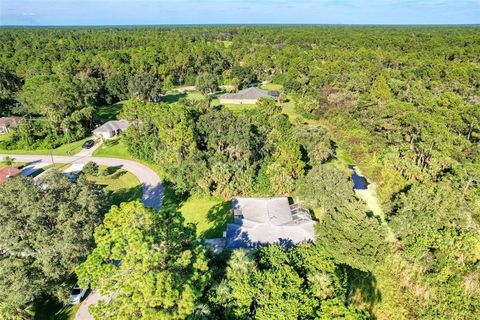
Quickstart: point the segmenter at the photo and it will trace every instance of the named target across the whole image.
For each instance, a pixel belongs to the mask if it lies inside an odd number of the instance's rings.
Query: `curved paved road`
[[[54,163],[71,164],[84,164],[90,161],[92,161],[100,165],[115,167],[119,167],[130,172],[136,176],[142,185],[143,192],[142,201],[144,205],[155,209],[159,209],[163,200],[163,186],[159,177],[152,169],[140,163],[134,161],[122,159],[85,156],[62,156],[36,155],[8,155],[0,154],[0,159],[9,156],[13,158],[18,162],[26,162],[31,164],[40,166],[52,163],[52,158]]]

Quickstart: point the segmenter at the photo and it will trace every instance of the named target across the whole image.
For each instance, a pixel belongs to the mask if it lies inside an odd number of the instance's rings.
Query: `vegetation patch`
[[[228,222],[233,222],[230,202],[208,197],[193,196],[189,198],[181,204],[180,211],[185,219],[185,222],[195,224],[196,228],[197,236],[201,238],[221,238]]]
[[[136,176],[129,172],[120,168],[112,167],[99,166],[99,170],[97,175],[87,175],[87,179],[92,182],[103,187],[109,198],[109,203],[112,205],[118,205],[123,202],[127,202],[141,199],[142,195],[142,188],[138,179]]]
[[[31,154],[36,155],[46,155],[67,156],[71,156],[76,154],[80,152],[84,143],[92,138],[88,137],[75,142],[64,144],[56,148],[52,149],[30,149],[32,150],[26,149],[0,149],[0,153],[7,154],[14,154],[27,155]]]
[[[103,123],[112,120],[118,120],[120,115],[123,108],[123,102],[119,102],[114,104],[110,105],[103,106],[96,108],[95,113],[96,116],[99,121]]]
[[[121,138],[118,138],[113,140],[105,140],[102,145],[95,150],[93,155],[99,157],[122,158],[126,159],[130,159],[131,157],[128,151],[128,147]]]

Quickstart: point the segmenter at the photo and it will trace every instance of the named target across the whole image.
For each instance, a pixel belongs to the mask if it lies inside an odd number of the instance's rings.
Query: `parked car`
[[[83,145],[84,150],[85,149],[89,149],[93,147],[95,143],[94,140],[90,139],[91,140],[87,140]]]
[[[88,289],[89,288],[80,288],[80,287],[77,282],[72,289],[70,297],[70,303],[73,304],[78,304],[82,301],[81,300],[85,295]]]

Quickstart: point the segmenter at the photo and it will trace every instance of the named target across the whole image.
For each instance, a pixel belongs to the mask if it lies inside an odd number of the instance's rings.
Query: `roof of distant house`
[[[22,118],[20,117],[12,116],[14,117],[1,117],[0,120],[0,127],[17,127],[19,123]]]
[[[301,242],[314,240],[314,227],[315,221],[313,221],[309,212],[298,205],[290,205],[287,197],[273,197],[271,198],[237,198],[232,200],[232,207],[235,213],[234,224],[227,224],[227,233],[226,237],[227,247],[232,248],[249,248],[271,244],[278,243],[286,246],[290,246]]]
[[[107,122],[92,131],[95,134],[107,132],[109,133],[112,132],[116,132],[119,130],[126,130],[130,125],[129,121],[123,120],[113,120]]]
[[[237,93],[227,93],[220,96],[220,99],[244,100],[252,100],[259,99],[263,97],[276,97],[276,95],[272,92],[271,92],[254,87],[251,87],[246,89],[242,90]]]
[[[0,169],[0,184],[5,182],[7,180],[12,177],[18,176],[21,172],[18,168],[10,166],[7,166]]]

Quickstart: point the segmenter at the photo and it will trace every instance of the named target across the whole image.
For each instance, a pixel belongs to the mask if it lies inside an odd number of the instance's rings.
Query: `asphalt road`
[[[142,201],[144,205],[155,209],[159,209],[163,200],[163,186],[159,177],[152,169],[140,163],[134,161],[122,159],[85,156],[54,156],[52,157],[48,155],[8,155],[0,154],[0,160],[7,156],[14,158],[16,162],[25,162],[30,163],[33,165],[41,166],[45,164],[52,164],[52,158],[54,163],[71,164],[84,164],[90,161],[92,161],[100,165],[115,167],[119,167],[130,172],[136,176],[142,185],[143,192]]]

